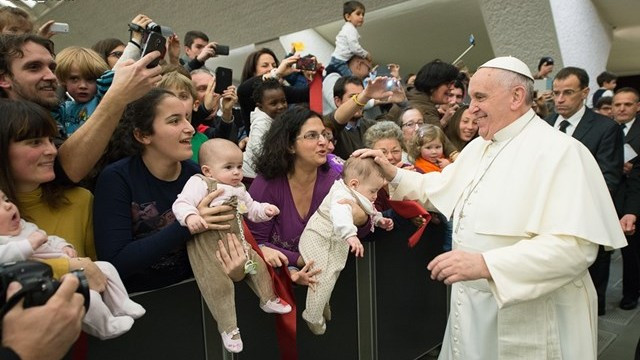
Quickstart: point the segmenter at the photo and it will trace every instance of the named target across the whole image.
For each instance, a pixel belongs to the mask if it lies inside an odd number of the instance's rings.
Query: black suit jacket
[[[614,198],[615,203],[620,215],[629,214],[634,214],[640,217],[640,155],[630,161],[634,165],[629,174],[623,176],[618,190]],[[640,117],[636,117],[636,119],[624,138],[624,142],[632,147],[636,153],[640,154]]]
[[[622,171],[624,158],[623,151],[623,143],[624,135],[620,126],[613,120],[605,116],[598,114],[586,107],[584,114],[572,135],[577,140],[587,147],[597,162],[601,170],[610,193],[614,196],[621,182],[623,175]],[[546,120],[553,127],[559,115],[553,112]]]

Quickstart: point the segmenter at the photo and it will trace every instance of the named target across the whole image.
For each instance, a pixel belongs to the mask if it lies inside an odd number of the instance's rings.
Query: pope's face
[[[491,68],[480,68],[471,79],[469,87],[469,93],[471,97],[471,102],[469,108],[471,114],[478,124],[478,132],[481,137],[486,140],[492,139],[496,132],[507,126],[515,120],[514,115],[511,110],[511,105],[513,98],[513,89],[508,89],[505,85],[500,82],[500,77],[505,71]]]

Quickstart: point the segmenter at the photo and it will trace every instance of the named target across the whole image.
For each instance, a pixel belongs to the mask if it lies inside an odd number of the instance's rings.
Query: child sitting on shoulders
[[[56,65],[55,73],[61,85],[65,88],[68,99],[61,104],[52,114],[65,135],[69,136],[77,130],[93,113],[111,85],[114,72],[110,70],[108,64],[93,50],[76,46],[72,46],[62,50],[56,57]]]
[[[351,199],[371,217],[372,231],[374,225],[389,231],[393,229],[393,221],[388,218],[384,218],[382,214],[376,210],[373,204],[381,187],[385,185],[385,180],[379,167],[372,158],[355,158],[351,157],[345,162],[341,179],[335,181],[327,195],[315,213],[311,217],[300,238],[299,251],[306,265],[312,262],[321,272],[316,275],[317,283],[307,291],[306,307],[302,314],[310,329],[316,335],[324,334],[326,330],[326,321],[330,319],[329,301],[334,287],[341,270],[345,267],[349,249],[357,256],[362,257],[364,253],[364,248],[357,236],[357,228],[354,224],[350,205],[340,203],[340,200]]]
[[[225,348],[229,351],[235,353],[242,351],[243,345],[237,324],[234,295],[234,283],[224,271],[223,267],[215,258],[219,243],[226,246],[226,234],[230,232],[235,234],[242,243],[247,260],[245,264],[245,278],[251,285],[252,289],[260,299],[260,306],[264,312],[283,314],[291,312],[291,306],[276,296],[272,285],[272,281],[264,260],[254,251],[245,239],[241,214],[246,214],[252,222],[264,222],[279,214],[279,209],[272,204],[255,202],[251,197],[242,183],[243,174],[242,170],[243,154],[237,145],[230,141],[222,139],[212,139],[205,142],[200,149],[199,159],[203,175],[194,175],[187,182],[172,207],[173,213],[181,225],[188,227],[191,232],[196,234],[193,240],[187,243],[187,249],[190,262],[204,262],[209,266],[193,266],[195,278],[209,308],[217,323]],[[228,230],[208,230],[207,224],[198,212],[197,207],[202,199],[218,188],[224,190],[209,206],[228,205],[233,208],[228,212],[217,215],[233,214],[235,218],[230,221]],[[197,269],[204,269],[200,274]]]
[[[77,253],[73,246],[60,237],[48,235],[34,224],[21,219],[19,210],[0,189],[0,262],[21,261],[30,258],[41,259],[66,258],[77,257]],[[144,308],[130,299],[117,271],[110,263],[96,260],[95,265],[103,272],[107,279],[105,291],[101,294],[94,290],[90,290],[90,306],[84,318],[82,327],[84,331],[103,340],[112,338],[122,335],[131,329],[135,319],[139,318],[146,313]]]
[[[418,172],[427,173],[435,171],[440,172],[447,166],[452,163],[457,155],[457,152],[440,127],[431,124],[427,124],[422,126],[417,130],[408,147],[408,151],[410,159],[415,159],[414,166]],[[447,226],[443,248],[446,251],[451,250],[452,234],[451,224],[440,212],[432,214],[432,222],[435,224],[442,223]]]
[[[346,1],[343,6],[343,15],[345,23],[336,37],[335,45],[335,49],[331,57],[330,62],[326,69],[326,75],[336,71],[342,76],[351,76],[352,73],[348,66],[347,62],[354,56],[359,56],[371,62],[372,60],[370,54],[360,45],[359,40],[360,36],[356,28],[362,26],[364,22],[365,8],[363,4],[358,1]]]

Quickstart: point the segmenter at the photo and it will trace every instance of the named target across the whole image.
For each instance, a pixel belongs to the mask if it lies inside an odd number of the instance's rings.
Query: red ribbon
[[[409,247],[413,247],[417,244],[421,237],[427,225],[431,218],[431,216],[420,204],[415,201],[404,200],[402,201],[392,200],[388,200],[389,206],[398,214],[404,218],[409,219],[419,216],[425,220],[422,224],[410,238],[409,237],[408,243]]]
[[[286,266],[281,267],[279,271],[275,271],[271,266],[267,264],[267,268],[271,276],[275,292],[280,298],[288,303],[292,308],[291,312],[286,314],[276,315],[276,331],[281,357],[282,360],[297,360],[298,356],[296,336],[296,315],[297,313],[295,300],[289,272]],[[245,239],[260,256],[264,259],[262,252],[245,222],[243,220],[243,226]]]
[[[322,77],[323,67],[319,67],[314,74],[313,79],[309,85],[309,109],[321,115],[323,114],[323,108],[322,85],[323,79]]]

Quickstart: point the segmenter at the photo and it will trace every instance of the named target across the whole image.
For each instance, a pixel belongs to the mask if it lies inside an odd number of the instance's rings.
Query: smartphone
[[[229,55],[229,46],[227,45],[222,45],[218,44],[217,46],[216,44],[215,54],[218,55]]]
[[[309,56],[305,56],[297,60],[296,64],[296,68],[302,70],[306,70],[315,71],[317,66],[317,62],[314,58]]]
[[[216,82],[214,92],[218,94],[222,94],[228,87],[232,85],[232,69],[227,68],[223,67],[217,67],[216,72],[215,70]]]
[[[49,31],[53,33],[69,33],[69,25],[66,23],[61,23],[55,22],[57,23],[54,23],[50,26]]]
[[[154,51],[159,51],[161,54],[161,56],[157,58],[147,65],[147,68],[153,68],[159,64],[160,59],[164,58],[166,51],[166,40],[161,34],[154,32],[150,32],[144,44],[142,52],[142,57]]]

